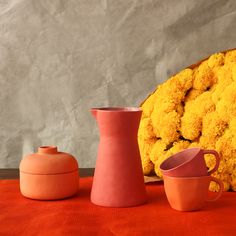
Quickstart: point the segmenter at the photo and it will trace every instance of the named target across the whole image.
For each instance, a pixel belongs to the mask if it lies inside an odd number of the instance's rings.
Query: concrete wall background
[[[143,99],[161,82],[181,69],[215,52],[236,47],[236,2],[232,0],[164,0],[23,0],[2,0],[0,4],[0,168],[17,168],[23,155],[33,152],[41,145],[57,145],[60,150],[71,153],[77,158],[81,167],[94,167],[98,142],[98,129],[89,112],[89,107],[100,106],[138,106]]]

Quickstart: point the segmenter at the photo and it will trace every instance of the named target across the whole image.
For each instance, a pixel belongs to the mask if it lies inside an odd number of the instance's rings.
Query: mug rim
[[[175,180],[187,180],[185,181],[190,180],[204,179],[208,179],[211,178],[211,175],[198,176],[194,176],[188,177],[189,176],[184,177],[180,177],[170,176],[163,174],[163,178],[166,179],[164,178]]]
[[[188,148],[181,151],[177,153],[172,155],[165,160],[161,163],[160,168],[163,173],[166,173],[174,170],[183,166],[184,165],[185,165],[191,161],[199,154],[202,149],[198,147],[191,147],[193,148]],[[163,165],[167,165],[168,163],[169,162],[176,158],[176,156],[181,155],[183,152],[190,151],[192,150],[197,150],[196,154],[192,156],[192,157],[180,164],[172,168],[168,169],[164,169],[163,166]]]

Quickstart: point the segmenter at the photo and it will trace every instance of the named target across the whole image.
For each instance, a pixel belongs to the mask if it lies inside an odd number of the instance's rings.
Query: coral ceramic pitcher
[[[137,139],[137,134],[142,111],[140,108],[108,108],[92,108],[91,111],[98,124],[100,132],[100,141],[98,150],[98,154],[91,194],[91,202],[97,205],[109,207],[128,207],[140,205],[145,203],[147,199],[143,175],[142,170],[141,161]]]

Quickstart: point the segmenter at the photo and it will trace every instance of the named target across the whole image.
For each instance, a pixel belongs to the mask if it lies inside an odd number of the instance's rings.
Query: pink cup
[[[213,173],[218,169],[220,161],[220,157],[218,153],[214,150],[205,150],[198,148],[190,148],[173,155],[164,161],[160,166],[161,172],[162,170],[163,175],[175,177],[187,177],[204,176],[209,175]],[[215,156],[216,160],[216,164],[212,170],[208,171],[205,161],[204,156],[206,154],[212,154]]]

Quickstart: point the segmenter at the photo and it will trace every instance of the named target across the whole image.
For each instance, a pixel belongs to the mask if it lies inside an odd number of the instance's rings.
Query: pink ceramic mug
[[[218,169],[220,161],[220,157],[218,153],[214,150],[205,150],[198,148],[190,148],[173,155],[164,161],[160,166],[161,172],[162,170],[163,175],[178,177],[187,177],[204,176],[209,175],[213,173]],[[208,171],[205,161],[204,156],[206,154],[212,154],[215,156],[216,162],[215,166],[212,170]]]
[[[203,207],[205,202],[216,201],[221,195],[224,188],[223,183],[219,180],[211,176],[189,177],[172,177],[164,175],[164,186],[166,195],[169,203],[172,208],[181,211],[192,211],[200,209]],[[219,191],[213,199],[208,196],[209,186],[211,181],[216,182],[219,186]]]

